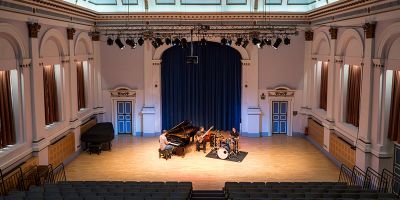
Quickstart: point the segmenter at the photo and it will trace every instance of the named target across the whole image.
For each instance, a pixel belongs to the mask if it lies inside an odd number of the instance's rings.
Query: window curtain
[[[326,111],[327,109],[327,96],[328,78],[328,64],[327,62],[323,62],[321,69],[320,92],[320,108]]]
[[[196,41],[193,44],[193,55],[198,56],[198,64],[186,64],[186,56],[191,56],[190,47],[184,48],[177,46],[172,47],[166,50],[162,56],[161,73],[162,109],[162,129],[169,129],[183,120],[190,120],[194,126],[204,126],[207,128],[214,124],[214,129],[223,130],[231,130],[232,127],[240,128],[241,112],[241,92],[242,70],[241,57],[240,53],[231,47],[212,42],[207,42],[206,45],[199,45]]]
[[[78,99],[78,110],[79,110],[86,107],[85,100],[85,88],[84,77],[83,62],[78,62],[77,65],[77,89],[78,95],[77,93]]]
[[[360,103],[361,81],[361,67],[353,65],[349,67],[348,85],[347,98],[347,113],[346,122],[353,125],[357,127],[359,127],[359,107]]]
[[[11,88],[10,77],[10,72],[8,71],[0,71],[0,148],[3,148],[7,146],[7,145],[11,145],[16,143],[14,120],[12,104]]]
[[[392,96],[391,101],[390,117],[389,121],[388,136],[391,140],[396,141],[400,144],[400,125],[399,127],[400,121],[400,71],[394,71],[393,76]]]
[[[59,112],[58,104],[57,89],[57,85],[55,75],[55,71],[54,66],[45,66],[43,71],[44,85],[44,93],[45,115],[45,124],[48,125],[58,121]]]

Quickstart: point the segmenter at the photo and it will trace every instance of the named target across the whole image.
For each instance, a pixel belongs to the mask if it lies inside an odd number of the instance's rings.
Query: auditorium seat
[[[14,192],[3,198],[6,199],[27,200],[50,199],[55,200],[59,199],[78,200],[108,200],[130,199],[139,200],[137,199],[145,200],[184,200],[190,198],[192,190],[192,182],[126,182],[118,181],[113,182],[103,181],[69,181],[63,181],[56,184],[46,184],[42,187],[34,186],[27,191]]]
[[[379,193],[376,191],[363,189],[359,186],[349,186],[345,183],[329,182],[277,182],[258,183],[240,182],[226,182],[224,189],[226,196],[231,199],[235,200],[239,199],[244,200],[257,199],[261,200],[284,199],[308,200],[313,199],[325,200],[336,199],[348,200],[353,199],[397,199],[393,194],[385,193]]]

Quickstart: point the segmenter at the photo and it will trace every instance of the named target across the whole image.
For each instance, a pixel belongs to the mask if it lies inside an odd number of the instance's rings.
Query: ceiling
[[[216,13],[236,12],[306,12],[331,3],[339,1],[340,0],[64,0],[64,1],[101,13],[125,13],[130,12],[134,13],[149,12],[169,12],[167,13],[176,12],[184,13],[197,12],[218,12]]]

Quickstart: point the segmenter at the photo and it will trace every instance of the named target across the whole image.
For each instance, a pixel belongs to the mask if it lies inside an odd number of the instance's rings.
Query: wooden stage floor
[[[289,137],[282,135],[276,135],[271,137],[253,138],[240,137],[240,150],[249,152],[246,158],[240,163],[214,159],[205,157],[206,153],[194,151],[195,145],[190,145],[184,158],[175,156],[168,160],[158,158],[158,137],[145,138],[128,135],[119,135],[113,142],[112,151],[103,151],[100,155],[83,152],[74,160],[66,166],[67,180],[121,180],[126,181],[130,180],[137,181],[192,181],[195,189],[221,189],[226,181],[322,181],[337,181],[339,174],[339,169],[325,156],[303,137]]]

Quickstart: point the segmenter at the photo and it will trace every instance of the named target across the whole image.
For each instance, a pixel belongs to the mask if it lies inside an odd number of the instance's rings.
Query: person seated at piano
[[[232,139],[237,139],[235,140],[239,139],[239,132],[235,129],[237,128],[233,127],[231,133],[230,131],[230,135]]]
[[[206,133],[204,129],[205,128],[201,126],[199,131],[196,133],[195,137],[196,147],[196,151],[200,151],[200,146],[202,145],[204,152],[205,154],[206,150],[206,141],[204,139],[205,133]]]
[[[165,130],[163,130],[163,131],[159,138],[160,148],[160,150],[168,150],[172,151],[173,147],[174,148],[167,139],[166,136],[169,133]]]

